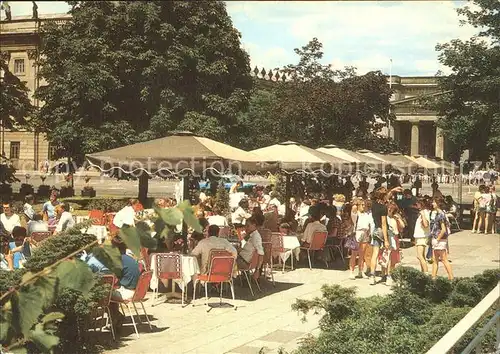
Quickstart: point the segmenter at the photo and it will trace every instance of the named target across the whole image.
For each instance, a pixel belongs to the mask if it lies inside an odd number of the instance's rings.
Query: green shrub
[[[397,285],[392,294],[384,297],[355,298],[355,290],[351,288],[343,288],[338,285],[322,287],[322,297],[311,300],[298,300],[292,305],[293,309],[304,315],[311,311],[324,313],[320,323],[321,332],[317,338],[311,337],[303,341],[295,354],[346,354],[359,353],[394,354],[405,353],[410,354],[425,353],[457,323],[487,294],[497,285],[500,270],[489,270],[479,275],[469,278],[462,278],[452,281],[442,278],[434,280],[417,270],[401,267],[393,273]],[[454,352],[461,352],[478,332],[495,313],[493,307],[454,348]],[[483,352],[494,352],[495,340],[495,333],[493,328],[486,336],[482,343]]]
[[[221,215],[225,215],[229,213],[230,212],[229,201],[229,193],[225,188],[223,184],[221,184],[217,189],[216,196],[215,194],[214,206],[218,207],[221,212]]]
[[[89,210],[101,210],[105,212],[117,212],[127,205],[127,200],[123,199],[101,198],[94,198],[88,203],[87,208]]]

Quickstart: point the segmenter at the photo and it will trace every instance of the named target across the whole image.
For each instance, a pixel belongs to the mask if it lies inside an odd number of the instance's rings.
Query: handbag
[[[359,242],[357,241],[356,234],[357,224],[359,216],[358,216],[356,220],[356,221],[353,232],[348,236],[347,237],[345,243],[345,247],[353,251],[357,251],[359,248]]]
[[[378,260],[379,265],[384,268],[387,268],[389,264],[390,260],[390,250],[384,248],[384,249],[379,251]]]

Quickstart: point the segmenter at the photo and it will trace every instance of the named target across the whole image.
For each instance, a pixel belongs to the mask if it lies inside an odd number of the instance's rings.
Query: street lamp
[[[3,115],[1,116],[0,117],[0,127],[1,131],[0,135],[1,139],[1,150],[2,158],[6,157],[5,156],[4,144],[5,140],[4,134],[5,130],[3,119]],[[4,70],[3,66],[1,67],[0,68],[0,84],[3,84],[4,78]]]
[[[390,59],[389,74],[389,87],[391,91],[390,101],[391,101],[392,97],[392,58]],[[388,126],[388,133],[387,131],[388,138],[391,138],[391,125],[390,118],[389,116]],[[391,114],[391,104],[390,102],[389,108],[389,115]]]

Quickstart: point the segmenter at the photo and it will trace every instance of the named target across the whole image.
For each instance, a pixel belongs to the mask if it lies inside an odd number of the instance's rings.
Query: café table
[[[106,226],[98,225],[92,225],[86,228],[82,228],[81,231],[82,233],[94,235],[96,236],[100,244],[107,238],[108,234],[108,232]]]

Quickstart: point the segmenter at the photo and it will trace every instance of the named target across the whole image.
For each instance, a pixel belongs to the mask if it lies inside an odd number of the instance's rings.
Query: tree
[[[72,3],[72,20],[64,25],[48,24],[42,30],[42,56],[40,74],[48,84],[37,89],[36,96],[45,102],[37,119],[39,128],[48,133],[48,139],[58,147],[57,156],[71,156],[81,161],[85,154],[164,136],[168,131],[182,129],[220,140],[228,134],[236,123],[236,114],[247,106],[252,86],[248,55],[240,46],[240,34],[233,26],[222,1],[201,2],[163,1],[134,2],[118,1],[81,1]]]
[[[367,146],[367,142],[374,141],[373,136],[381,130],[383,124],[392,118],[389,112],[389,101],[391,91],[387,84],[385,76],[380,72],[371,72],[357,77],[354,67],[347,67],[342,70],[334,70],[331,65],[324,65],[319,62],[323,58],[322,45],[316,37],[305,46],[294,50],[299,57],[299,63],[287,65],[281,71],[291,79],[284,82],[276,82],[271,93],[264,93],[258,90],[252,99],[248,113],[242,114],[240,122],[248,127],[246,131],[261,130],[253,144],[261,146],[251,146],[255,148],[285,140],[293,140],[309,146],[316,147],[333,143],[348,148],[367,148],[376,149],[377,146]],[[384,123],[377,122],[377,116]]]
[[[272,107],[276,97],[272,90],[256,89],[251,97],[247,111],[241,112],[237,115],[239,133],[235,133],[232,143],[242,149],[250,150],[278,143],[284,138],[274,130],[276,117],[272,116]]]
[[[500,3],[495,0],[474,0],[474,4],[478,6],[477,11],[468,6],[458,10],[459,14],[466,17],[465,22],[482,29],[478,35],[468,40],[455,39],[448,43],[436,45],[436,49],[439,53],[439,59],[442,64],[451,68],[452,72],[449,76],[441,76],[438,81],[443,93],[427,104],[439,114],[438,126],[442,128],[444,136],[451,141],[456,150],[450,157],[454,160],[458,160],[463,151],[467,149],[471,149],[471,159],[487,161],[492,153],[500,151],[500,102],[499,98],[500,86]]]
[[[27,118],[33,114],[34,108],[30,101],[28,94],[29,90],[23,82],[9,70],[6,57],[2,56],[0,59],[0,69],[3,74],[2,79],[0,79],[0,118],[3,124],[6,129],[11,129],[15,127],[26,127],[28,124]]]

